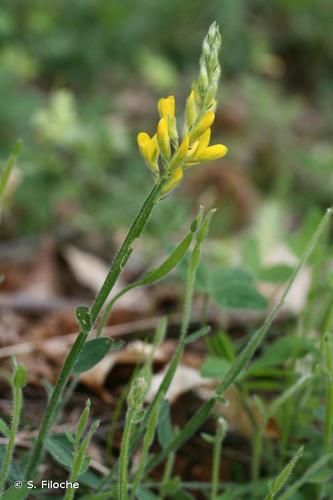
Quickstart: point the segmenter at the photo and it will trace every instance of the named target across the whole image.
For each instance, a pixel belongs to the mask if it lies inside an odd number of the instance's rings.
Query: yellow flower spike
[[[209,129],[213,123],[215,118],[215,116],[214,112],[210,111],[209,111],[202,117],[198,124],[191,133],[190,136],[190,141],[192,145],[196,140],[197,139]]]
[[[217,145],[210,146],[203,150],[193,158],[196,162],[204,161],[215,160],[224,156],[227,154],[228,150],[227,146],[221,144],[217,144]]]
[[[183,177],[183,171],[181,167],[177,167],[174,171],[171,176],[170,179],[165,185],[163,189],[163,193],[167,193],[174,189],[181,181]]]
[[[171,154],[170,141],[168,126],[166,118],[161,118],[158,124],[157,131],[157,139],[159,148],[162,155],[165,159],[169,159]]]
[[[196,116],[195,98],[195,94],[194,90],[192,90],[188,98],[187,98],[185,114],[186,116],[186,124],[187,130],[191,128],[195,120]]]

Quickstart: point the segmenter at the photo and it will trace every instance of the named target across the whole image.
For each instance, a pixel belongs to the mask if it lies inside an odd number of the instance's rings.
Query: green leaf
[[[76,316],[79,324],[82,331],[87,332],[91,331],[92,324],[90,312],[89,308],[86,306],[78,306],[76,310]]]
[[[249,375],[255,374],[256,371],[276,367],[280,365],[284,365],[288,359],[289,359],[295,354],[297,358],[301,357],[310,352],[316,352],[312,342],[306,340],[295,335],[286,335],[286,336],[279,338],[267,346],[259,359],[254,361],[251,365],[248,370]]]
[[[168,400],[164,400],[161,404],[157,429],[157,435],[159,443],[162,448],[166,448],[172,440],[173,436],[172,426],[170,414],[170,406]]]
[[[85,343],[75,364],[73,371],[76,375],[84,372],[90,369],[94,366],[106,356],[110,350],[120,349],[125,343],[118,341],[117,342],[107,337],[99,337],[91,340]]]
[[[203,440],[209,444],[213,444],[215,440],[215,436],[204,432],[203,432],[200,434]]]
[[[209,280],[211,289],[217,288],[218,289],[224,286],[229,286],[236,283],[249,284],[247,285],[253,284],[253,276],[248,272],[238,268],[221,268],[210,272]]]
[[[280,497],[281,500],[293,499],[297,491],[313,477],[314,475],[325,467],[327,463],[332,461],[333,456],[333,452],[331,452],[321,456],[318,460],[309,466],[299,479],[298,479],[288,487]]]
[[[133,423],[138,423],[142,421],[146,414],[146,409],[142,409],[138,411],[137,411],[133,417]]]
[[[261,260],[259,244],[257,239],[251,235],[246,237],[245,237],[241,243],[242,262],[245,268],[256,275],[261,265]]]
[[[267,300],[255,289],[252,275],[242,269],[234,268],[224,268],[209,270],[202,266],[199,266],[198,273],[198,278],[196,282],[196,289],[207,294],[219,305],[223,307],[250,309],[265,309],[267,306]]]
[[[5,165],[2,169],[0,175],[0,204],[2,201],[2,199],[13,168],[17,159],[17,155],[18,155],[20,150],[19,141],[18,141],[14,148],[13,152],[10,156]]]
[[[70,431],[66,425],[63,425],[63,429],[66,436],[66,437],[71,444],[74,444],[75,441],[74,436],[71,431]]]
[[[273,283],[284,283],[289,279],[293,272],[293,267],[283,264],[278,265],[274,265],[269,267],[261,268],[258,273],[258,279],[266,282]]]
[[[28,484],[23,484],[22,487],[18,488],[12,485],[9,489],[5,490],[1,497],[1,500],[24,500],[28,495],[30,491],[30,490],[27,485]]]
[[[10,466],[9,473],[9,479],[13,481],[16,480],[20,480],[22,479],[24,475],[21,469],[18,465],[17,461],[12,461]],[[5,454],[5,448],[4,446],[0,446],[0,471],[1,469]]]
[[[179,489],[176,493],[171,496],[171,500],[195,500],[195,497],[188,492],[183,489]]]
[[[201,367],[201,376],[208,378],[223,378],[230,366],[230,362],[223,358],[218,357],[214,357],[208,356],[205,360]]]
[[[91,403],[89,399],[86,402],[84,410],[82,412],[77,425],[74,438],[74,443],[78,446],[79,443],[83,434],[88,421],[90,410]]]
[[[171,253],[163,263],[152,271],[146,273],[144,276],[130,287],[138,286],[147,285],[154,283],[159,280],[165,276],[179,263],[186,253],[192,241],[193,235],[190,231],[185,237],[179,244]]]
[[[243,283],[235,283],[228,285],[218,288],[214,288],[211,292],[212,299],[220,306],[224,308],[253,309],[263,310],[267,308],[268,304],[266,298],[259,293],[253,286]]]
[[[265,500],[269,500],[273,499],[286,483],[296,464],[302,455],[303,454],[304,446],[301,446],[287,465],[283,469],[275,480],[271,482],[269,487],[270,491],[268,495],[265,498]]]
[[[27,372],[26,368],[23,365],[19,364],[15,367],[15,370],[13,376],[13,383],[14,387],[18,389],[22,389],[26,384],[27,380]]]
[[[296,233],[295,232],[289,237],[288,242],[289,246],[294,253],[299,257],[301,256],[311,236],[318,225],[322,217],[321,211],[316,207],[312,207],[307,213],[300,227]]]
[[[208,333],[210,332],[211,328],[210,326],[205,326],[194,332],[186,337],[184,342],[187,344],[191,343],[200,338],[204,336]]]
[[[234,344],[231,339],[228,333],[221,331],[215,335],[207,338],[206,340],[209,351],[210,354],[216,357],[226,358],[227,360],[232,362],[235,359],[236,355]]]
[[[139,487],[137,491],[137,496],[138,500],[157,500],[159,497],[146,488],[142,487]]]
[[[0,431],[5,437],[9,438],[10,436],[10,430],[8,426],[5,421],[1,418],[0,419]]]
[[[91,458],[88,456],[86,456],[82,461],[82,463],[79,472],[79,476],[83,475],[88,469],[90,465]]]
[[[165,484],[163,486],[161,490],[163,495],[167,496],[175,494],[180,488],[181,486],[181,480],[179,476],[174,476]]]
[[[332,469],[330,469],[326,468],[312,475],[308,478],[308,482],[310,483],[317,484],[321,484],[325,483],[329,481],[333,474]]]
[[[45,447],[48,452],[56,462],[64,467],[69,470],[71,470],[73,463],[73,455],[70,444],[65,436],[58,436],[60,435],[48,438],[45,443]]]

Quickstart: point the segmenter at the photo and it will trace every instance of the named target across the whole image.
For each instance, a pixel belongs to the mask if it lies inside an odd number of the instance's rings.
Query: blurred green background
[[[332,106],[333,102],[333,40],[331,0],[235,0],[103,1],[83,0],[31,1],[2,0],[0,7],[0,156],[5,159],[19,136],[24,145],[8,198],[3,223],[3,237],[10,238],[69,227],[79,231],[98,231],[107,241],[115,228],[126,226],[150,188],[151,177],[136,149],[136,135],[141,129],[152,133],[157,123],[156,99],[175,93],[180,114],[191,83],[197,72],[202,40],[211,22],[215,20],[220,24],[223,39],[222,62],[223,69],[214,139],[229,146],[230,152],[221,162],[191,170],[181,188],[157,208],[150,229],[166,240],[171,232],[181,226],[189,210],[197,207],[199,201],[208,206],[223,207],[215,222],[215,232],[219,237],[247,226],[263,208],[274,205],[290,226],[303,220],[314,207],[323,208],[332,204],[333,184]]]

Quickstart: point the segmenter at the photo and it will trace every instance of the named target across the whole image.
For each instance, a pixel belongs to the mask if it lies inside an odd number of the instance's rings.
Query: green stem
[[[94,323],[110,293],[122,270],[132,252],[134,243],[141,235],[144,229],[153,209],[159,198],[163,187],[167,180],[164,176],[159,183],[155,185],[144,202],[129,231],[119,251],[116,256],[114,261],[98,295],[93,304],[90,311],[92,323]]]
[[[13,413],[12,424],[10,432],[9,441],[7,446],[3,463],[1,470],[0,477],[0,498],[2,495],[8,475],[12,459],[13,453],[15,446],[15,440],[18,429],[22,404],[22,389],[14,387],[13,390]]]
[[[252,448],[253,450],[252,454],[251,469],[251,477],[252,481],[257,481],[259,477],[259,473],[261,457],[263,439],[266,422],[264,426],[261,424],[259,428],[256,431],[253,438]]]
[[[82,466],[83,460],[85,456],[85,449],[81,446],[78,450],[75,456],[74,461],[72,472],[71,472],[69,480],[72,483],[76,482],[78,478],[80,469]],[[75,490],[75,489],[70,487],[66,491],[66,493],[64,497],[64,500],[72,500],[74,496]]]
[[[81,331],[75,341],[66,359],[61,372],[58,378],[45,412],[40,426],[38,435],[34,444],[29,463],[26,471],[25,478],[31,480],[34,476],[37,467],[41,457],[45,442],[51,427],[53,425],[55,416],[59,406],[59,402],[68,379],[71,373],[74,364],[84,344],[88,334],[88,332]]]
[[[218,424],[217,431],[215,437],[213,453],[212,481],[211,500],[217,500],[218,496],[219,481],[220,469],[221,459],[222,445],[225,434],[225,427]]]
[[[128,468],[129,456],[131,433],[133,425],[133,419],[135,415],[136,411],[133,407],[129,406],[127,412],[122,440],[121,445],[121,452],[119,460],[119,472],[118,495],[118,500],[128,500],[127,492],[128,494]]]
[[[150,417],[147,422],[147,429],[143,441],[143,445],[139,465],[134,477],[133,484],[131,492],[131,500],[135,500],[137,490],[144,476],[145,470],[149,449],[153,442],[158,421],[159,412],[160,406],[158,405],[155,409],[150,415]]]
[[[326,412],[325,417],[324,436],[323,440],[324,444],[324,452],[327,453],[331,450],[332,444],[332,437],[333,415],[333,382],[331,374],[330,376],[327,376],[327,391]]]
[[[326,408],[323,442],[324,452],[327,453],[330,451],[332,444],[332,437],[333,415],[333,370],[331,342],[331,336],[329,333],[325,333],[323,338],[323,342],[324,366],[326,373],[326,393],[327,391]]]
[[[170,453],[170,454],[167,458],[160,487],[160,491],[159,500],[164,500],[165,496],[163,492],[165,488],[171,477],[172,472],[174,464],[175,457],[175,453]]]
[[[93,304],[90,310],[91,322],[91,327],[93,326],[101,310],[132,251],[134,242],[142,233],[153,209],[158,200],[163,187],[166,181],[164,176],[159,183],[155,185],[144,202],[112,264],[109,272],[100,291]],[[84,344],[88,335],[89,331],[81,331],[75,341],[66,359],[53,391],[49,402],[45,411],[26,471],[26,478],[32,479],[35,473],[41,457],[45,442],[51,427],[53,425],[55,417],[64,388],[72,372],[73,367]]]

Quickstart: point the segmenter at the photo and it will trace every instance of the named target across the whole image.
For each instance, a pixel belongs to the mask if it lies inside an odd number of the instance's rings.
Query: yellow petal
[[[169,181],[166,184],[163,189],[163,193],[167,193],[176,187],[181,181],[183,177],[183,171],[181,167],[180,167],[175,170],[174,171],[171,176]]]
[[[200,136],[199,141],[199,143],[196,151],[195,154],[196,155],[200,154],[200,153],[208,147],[210,140],[211,133],[211,129],[209,128]]]
[[[209,111],[202,117],[198,124],[191,133],[190,136],[190,142],[192,143],[197,139],[209,129],[214,121],[215,117],[215,116],[214,112],[210,111]]]
[[[189,136],[190,135],[186,134],[177,152],[178,159],[182,160],[186,155],[188,151],[189,147]]]
[[[170,170],[173,170],[180,166],[186,156],[188,152],[189,144],[189,136],[190,135],[186,134],[182,142],[173,157],[171,161],[169,166]]]
[[[147,160],[149,155],[148,152],[150,140],[150,138],[148,134],[144,132],[140,132],[137,136],[137,141],[139,149],[142,155],[143,155]]]
[[[154,138],[150,138],[148,134],[144,132],[138,133],[137,140],[138,146],[141,153],[144,158],[147,165],[154,173],[155,175],[159,176],[159,170],[157,162],[159,153],[156,134],[152,137]]]
[[[157,131],[157,139],[159,148],[163,157],[167,159],[169,159],[171,154],[170,141],[170,140],[167,121],[165,118],[161,118],[158,124]]]
[[[139,132],[137,136],[137,140],[139,148],[143,147],[146,144],[150,141],[150,138],[148,134],[144,132]]]
[[[175,100],[174,96],[168,96],[167,98],[163,98],[159,99],[158,104],[158,110],[161,117],[162,118],[166,118],[169,116],[172,120],[175,116]]]
[[[158,148],[157,135],[155,134],[150,140],[148,146],[149,161],[153,163],[155,163],[157,159],[159,151]]]
[[[197,161],[200,161],[215,160],[224,156],[227,154],[228,150],[227,146],[221,144],[217,144],[206,148],[200,154],[196,154],[194,158],[196,162]]]

